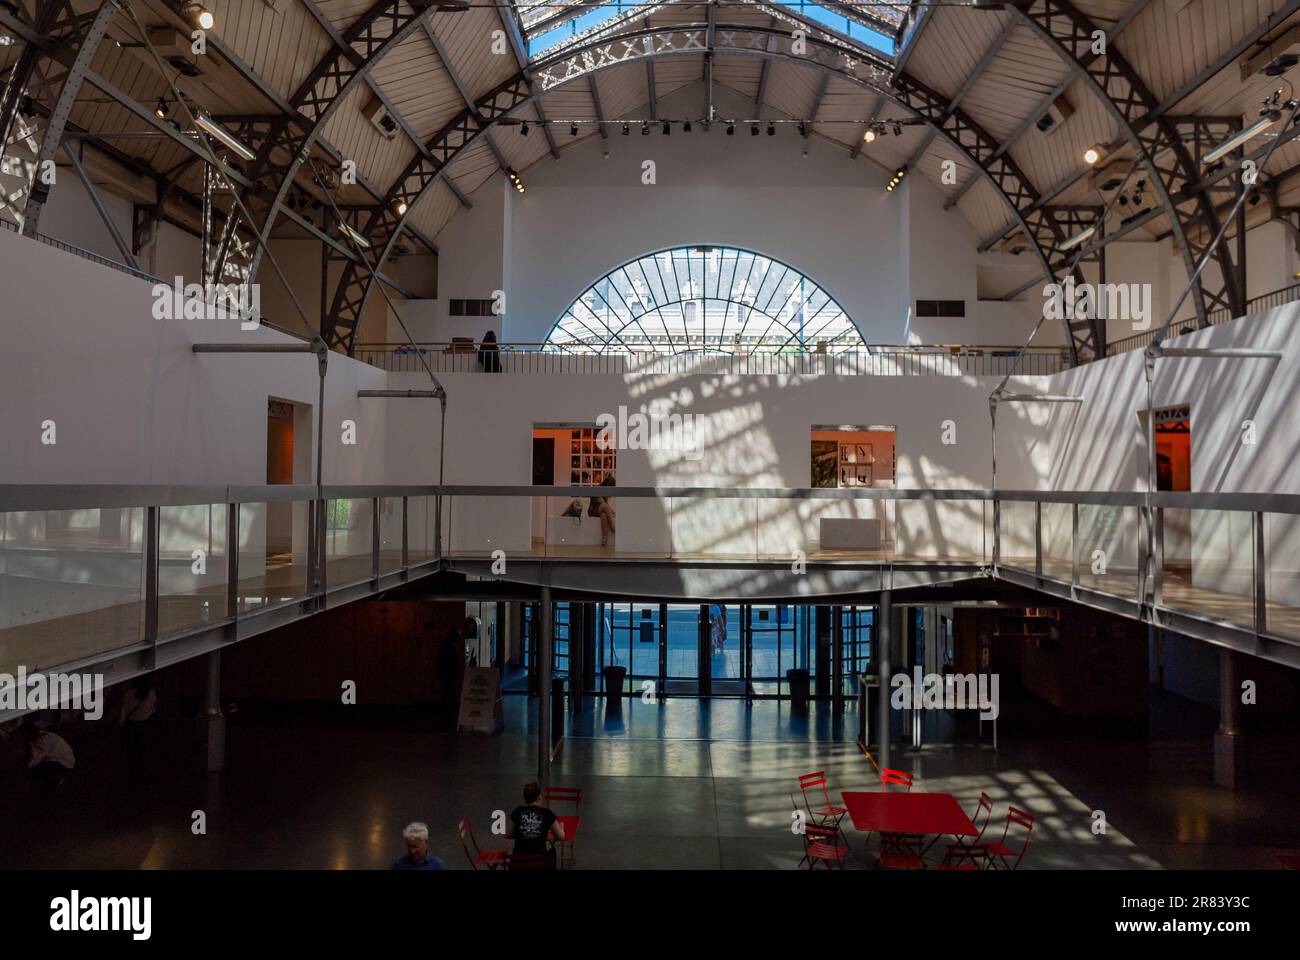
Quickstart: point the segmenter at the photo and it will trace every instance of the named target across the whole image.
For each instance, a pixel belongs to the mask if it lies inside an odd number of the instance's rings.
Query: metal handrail
[[[1300,282],[1270,292],[1248,300],[1244,317],[1288,303],[1300,300]],[[1107,357],[1144,348],[1153,342],[1160,330],[1154,326],[1151,330],[1108,343],[1106,351]],[[1221,309],[1207,314],[1207,326],[1222,325],[1236,319],[1229,310]],[[1183,334],[1194,332],[1196,328],[1194,319],[1190,319],[1179,326],[1178,333]]]
[[[660,498],[912,501],[993,501],[1143,507],[1147,501],[1143,491],[997,489],[975,488],[785,488],[718,486],[613,486],[547,485],[326,484],[322,488],[326,500],[414,497],[600,497],[642,499]],[[0,484],[0,512],[198,505],[232,503],[257,503],[314,500],[318,489],[314,484],[282,485],[228,485]],[[1300,495],[1266,492],[1156,492],[1151,501],[1161,508],[1300,514]]]

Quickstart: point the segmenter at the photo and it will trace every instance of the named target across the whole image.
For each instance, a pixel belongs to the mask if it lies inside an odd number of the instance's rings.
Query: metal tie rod
[[[1247,348],[1230,348],[1165,347],[1157,343],[1150,348],[1150,352],[1155,358],[1168,357],[1188,357],[1281,359],[1283,355],[1282,351]]]
[[[1084,396],[1045,394],[1041,395],[1029,394],[998,394],[995,402],[1036,402],[1059,403],[1080,403],[1084,401]]]
[[[360,390],[356,393],[359,398],[431,398],[440,399],[445,396],[445,392],[440,390]]]
[[[315,343],[290,344],[285,343],[271,344],[209,343],[197,343],[192,345],[192,351],[196,353],[316,353],[319,348]]]

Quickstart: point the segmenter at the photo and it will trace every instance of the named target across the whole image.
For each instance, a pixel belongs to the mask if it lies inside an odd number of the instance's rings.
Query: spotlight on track
[[[576,136],[578,132],[578,128],[576,123],[570,123],[570,136]]]
[[[798,131],[800,136],[806,138],[808,134],[807,124],[802,121],[800,121],[798,125]]]
[[[769,136],[774,136],[776,132],[775,127],[773,123],[769,121],[769,122],[766,128],[766,134]]]
[[[876,140],[877,136],[874,126],[868,128],[863,135],[863,141],[869,144],[874,142]]]
[[[1086,149],[1083,154],[1083,158],[1085,163],[1091,166],[1096,164],[1104,155],[1104,148],[1100,145],[1095,145]]]
[[[683,132],[688,134],[692,132],[692,126],[691,121],[688,119],[683,122]]]
[[[726,131],[726,135],[731,136],[735,135],[735,128],[734,123],[728,123]]]
[[[520,195],[525,192],[525,186],[518,173],[508,167],[507,172],[507,177]]]
[[[396,210],[399,215],[404,216],[408,209],[408,204],[403,200],[399,200],[396,205]]]
[[[757,123],[751,123],[750,126],[750,132],[751,136],[759,136],[759,128]]]
[[[641,135],[648,136],[650,132],[649,124],[643,121],[641,125]]]
[[[160,96],[157,101],[156,107],[154,112],[158,118],[163,119],[167,117],[170,110],[169,104],[167,102],[164,98]]]
[[[530,130],[529,125],[527,121],[521,123],[520,132],[522,136],[528,136]]]
[[[211,30],[215,24],[215,19],[213,14],[200,4],[192,3],[183,7],[181,12],[199,27],[204,30]]]
[[[902,181],[908,172],[908,166],[905,164],[896,170],[891,179],[888,183],[886,188],[888,192],[892,192]]]
[[[893,125],[893,134],[897,137],[902,137],[902,127],[900,123],[896,122]]]
[[[669,121],[665,120],[662,125],[662,134],[665,136],[671,136],[671,125]]]
[[[626,136],[630,135],[630,129],[629,124],[625,122],[622,126],[621,131],[621,135]]]

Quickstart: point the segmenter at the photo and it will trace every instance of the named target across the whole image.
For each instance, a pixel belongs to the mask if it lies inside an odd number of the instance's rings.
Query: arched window
[[[859,330],[837,302],[815,282],[782,262],[752,252],[729,247],[695,246],[675,248],[645,255],[605,275],[575,299],[556,322],[546,340],[545,350],[584,353],[656,352],[767,353],[823,350],[834,353],[866,348]]]

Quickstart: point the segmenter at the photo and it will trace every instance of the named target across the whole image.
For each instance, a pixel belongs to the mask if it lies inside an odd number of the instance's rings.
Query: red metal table
[[[953,795],[934,793],[843,792],[842,798],[855,829],[867,832],[880,832],[883,837],[896,837],[902,835],[922,835],[935,837],[921,852],[922,856],[940,836],[973,837],[979,833]]]

